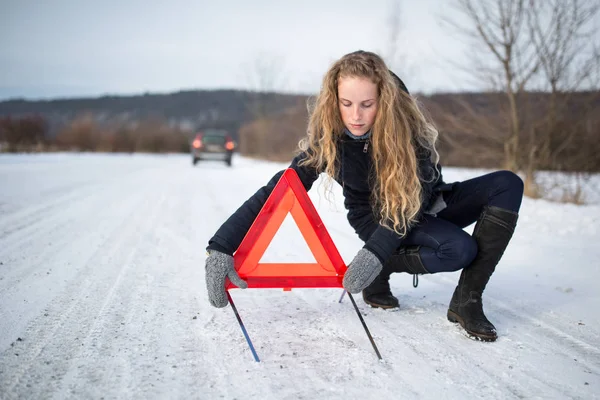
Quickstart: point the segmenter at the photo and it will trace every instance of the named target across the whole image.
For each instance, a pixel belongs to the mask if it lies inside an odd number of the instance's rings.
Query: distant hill
[[[81,114],[91,114],[100,122],[124,122],[137,121],[147,118],[157,118],[165,120],[174,125],[193,130],[209,127],[227,129],[236,137],[240,126],[258,117],[275,115],[290,107],[294,107],[306,102],[307,96],[275,93],[261,93],[231,90],[198,90],[194,91],[184,91],[168,94],[148,94],[129,96],[106,96],[95,98],[82,98],[47,100],[9,100],[0,102],[0,117],[5,116],[19,117],[26,115],[39,115],[46,119],[54,132]]]

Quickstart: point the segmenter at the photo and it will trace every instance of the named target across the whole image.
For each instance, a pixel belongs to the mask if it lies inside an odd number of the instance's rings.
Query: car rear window
[[[203,142],[206,144],[215,144],[224,145],[226,141],[226,138],[223,136],[204,136],[203,138]]]

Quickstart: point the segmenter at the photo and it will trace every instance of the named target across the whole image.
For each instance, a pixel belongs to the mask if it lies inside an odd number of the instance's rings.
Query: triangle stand
[[[307,193],[295,170],[289,167],[284,172],[258,214],[234,255],[234,264],[239,276],[248,283],[248,288],[280,288],[286,291],[296,288],[343,288],[343,278],[347,268]],[[261,263],[260,260],[288,213],[291,214],[303,237],[315,258],[316,263]],[[228,290],[238,288],[227,279],[226,284],[227,296],[242,331],[256,362],[260,361],[231,296]],[[368,328],[351,294],[347,293],[378,358],[382,359]]]

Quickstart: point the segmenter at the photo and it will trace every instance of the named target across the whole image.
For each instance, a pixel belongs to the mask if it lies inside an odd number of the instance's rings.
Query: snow
[[[600,200],[595,189],[587,198],[592,204],[578,206],[525,198],[517,231],[485,293],[484,308],[500,334],[497,343],[476,342],[466,337],[445,315],[459,272],[420,277],[420,287],[413,289],[411,275],[394,275],[390,283],[402,306],[397,312],[368,308],[359,296],[354,297],[384,359],[379,362],[348,298],[339,304],[341,289],[265,290],[233,290],[232,295],[261,361],[255,363],[230,306],[220,310],[209,306],[204,279],[205,247],[208,239],[237,207],[285,165],[236,157],[232,169],[219,162],[200,163],[193,168],[187,155],[46,154],[48,155],[0,155],[0,398],[118,398],[281,399],[414,398],[425,399],[600,398],[600,245]],[[327,201],[318,182],[309,193],[344,260],[349,263],[362,244],[346,221],[339,187],[333,186],[333,205]],[[313,257],[288,216],[262,261],[307,262]],[[445,168],[446,181],[467,179],[485,171]],[[600,187],[600,179],[594,176],[595,188]]]

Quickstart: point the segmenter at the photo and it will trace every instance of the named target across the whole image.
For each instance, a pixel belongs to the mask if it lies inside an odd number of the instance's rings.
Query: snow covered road
[[[525,198],[517,231],[484,296],[484,308],[500,334],[497,343],[478,343],[467,338],[444,316],[459,273],[421,276],[419,288],[413,290],[410,276],[392,276],[392,287],[401,302],[401,309],[393,312],[368,308],[357,295],[357,302],[385,361],[378,361],[348,299],[339,305],[340,289],[272,290],[231,291],[262,362],[255,363],[230,307],[215,310],[207,301],[204,277],[205,247],[208,239],[229,215],[284,165],[234,157],[233,169],[217,162],[192,165],[188,155],[0,155],[0,399],[91,398],[305,399],[390,398],[510,399],[517,398],[600,399],[600,205],[572,206]],[[334,206],[328,203],[317,183],[310,195],[346,263],[362,245],[347,223],[338,187],[334,187]],[[286,221],[262,260],[297,262],[312,261],[310,253],[291,221]],[[472,177],[477,171],[446,168],[447,182]]]

